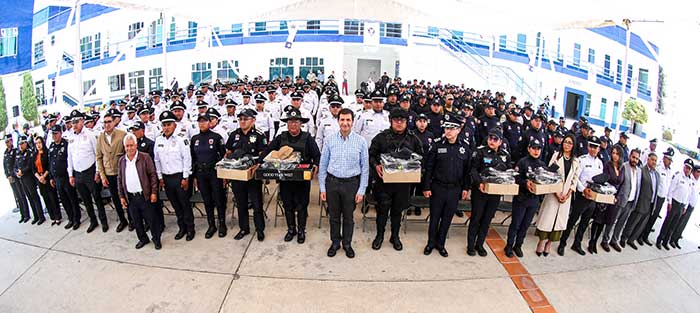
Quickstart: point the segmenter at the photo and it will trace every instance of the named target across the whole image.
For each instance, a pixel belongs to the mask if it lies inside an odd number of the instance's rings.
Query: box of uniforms
[[[246,156],[236,160],[232,159],[225,158],[220,161],[216,164],[217,177],[221,179],[225,179],[241,181],[246,181],[250,180],[254,177],[255,163],[255,157]]]
[[[561,192],[563,187],[563,183],[545,184],[536,184],[535,182],[533,193],[537,195],[551,194],[552,193]]]
[[[484,183],[485,187],[484,190],[486,194],[497,195],[517,195],[519,192],[519,184],[506,184],[488,183]]]
[[[485,186],[484,190],[486,194],[497,195],[517,195],[519,192],[519,185],[515,183],[515,177],[518,173],[512,169],[501,171],[494,168],[487,168],[485,172],[480,174]]]
[[[384,183],[420,183],[421,179],[421,170],[420,169],[416,170],[405,171],[387,172],[383,172],[383,179]]]
[[[590,196],[589,199],[597,203],[610,204],[615,204],[615,198],[616,198],[614,194],[605,194],[592,191]]]
[[[264,159],[264,163],[255,170],[255,180],[262,180],[295,181],[310,181],[312,178],[312,166],[309,164],[300,164],[301,160],[301,154],[298,152],[294,152],[292,148],[287,146],[283,146],[278,150],[270,152]]]
[[[586,186],[592,190],[588,199],[598,203],[611,204],[615,204],[617,189],[611,185],[607,181],[609,177],[605,174],[600,174],[593,177],[591,182],[589,182]]]
[[[532,181],[534,186],[533,193],[537,195],[541,195],[554,193],[562,191],[563,185],[561,178],[556,169],[552,168],[539,167],[534,170],[529,170],[527,174],[528,179]]]
[[[420,183],[421,179],[421,156],[406,149],[405,149],[392,153],[385,153],[380,155],[383,172],[383,183]]]

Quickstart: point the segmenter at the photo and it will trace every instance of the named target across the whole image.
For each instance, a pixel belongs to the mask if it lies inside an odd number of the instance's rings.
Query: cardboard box
[[[519,184],[501,184],[485,183],[485,193],[495,195],[517,195],[519,192]]]
[[[563,187],[563,183],[557,183],[555,184],[534,184],[534,194],[538,195],[549,194],[559,192],[561,192]]]
[[[390,173],[383,173],[383,183],[420,183],[421,179],[421,171],[419,168],[418,170],[406,171]]]
[[[312,168],[307,164],[300,164],[294,169],[286,170],[272,169],[266,168],[268,169],[258,168],[255,172],[255,180],[267,180],[290,181],[310,181],[312,178]]]
[[[591,192],[591,196],[589,199],[593,201],[598,203],[611,204],[615,204],[615,198],[616,198],[614,194],[602,194],[594,192]]]
[[[254,167],[246,169],[231,169],[217,168],[217,177],[222,179],[226,179],[240,181],[246,181],[251,180],[254,176]]]

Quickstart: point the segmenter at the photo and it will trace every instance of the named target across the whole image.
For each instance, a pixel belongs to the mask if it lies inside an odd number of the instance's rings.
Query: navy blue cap
[[[256,117],[257,113],[255,110],[251,109],[245,109],[243,110],[237,114],[238,117],[245,116],[245,117],[254,118]]]
[[[207,107],[208,105],[208,103],[202,100],[198,100],[200,101],[197,101],[196,105],[198,108]]]
[[[70,114],[70,119],[74,121],[74,120],[83,119],[84,119],[84,114],[78,110],[72,110]]]
[[[335,94],[328,98],[329,104],[330,105],[338,105],[342,106],[342,105],[344,102],[343,98],[336,94]]]
[[[54,133],[62,132],[63,131],[63,127],[62,126],[57,124],[58,125],[54,125],[51,129],[51,132]]]
[[[296,91],[292,93],[290,97],[292,98],[290,99],[303,99],[303,94],[300,92],[298,91]]]
[[[542,142],[540,142],[540,140],[535,138],[535,139],[529,141],[528,147],[531,148],[542,148],[543,146]]]
[[[130,132],[131,131],[142,129],[145,129],[145,126],[143,122],[139,121],[135,121],[129,128]]]

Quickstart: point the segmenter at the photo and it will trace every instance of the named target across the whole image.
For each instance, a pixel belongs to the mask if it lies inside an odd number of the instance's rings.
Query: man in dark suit
[[[639,188],[639,193],[636,208],[631,214],[625,227],[621,240],[625,240],[629,246],[636,250],[635,240],[641,245],[644,244],[642,240],[641,235],[646,226],[650,213],[653,208],[658,195],[660,180],[658,172],[656,171],[657,157],[654,152],[650,152],[647,157],[647,161],[641,172],[641,182]]]

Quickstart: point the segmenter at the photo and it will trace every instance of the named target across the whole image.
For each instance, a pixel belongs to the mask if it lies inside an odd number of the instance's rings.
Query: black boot
[[[225,221],[219,221],[219,225],[218,229],[219,231],[218,236],[221,238],[226,237],[227,233],[227,227]]]
[[[403,246],[398,235],[392,235],[389,240],[395,250],[400,251],[403,249]]]
[[[382,233],[377,233],[377,234],[375,237],[375,238],[372,243],[372,249],[377,250],[381,249],[382,244],[384,239],[384,234]]]
[[[285,243],[286,242],[289,242],[293,240],[296,235],[296,230],[293,228],[289,228],[284,238]]]
[[[214,224],[210,224],[208,229],[207,230],[205,234],[205,238],[208,239],[210,239],[217,231],[217,229],[215,225]]]
[[[303,228],[299,228],[297,236],[297,240],[298,244],[303,244],[305,241],[305,230]]]

